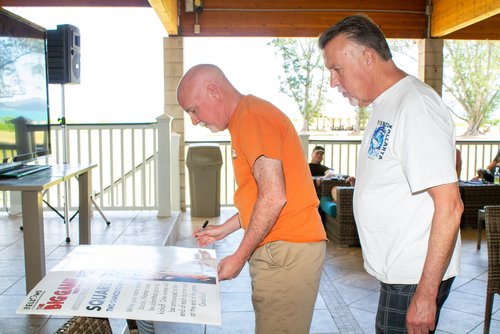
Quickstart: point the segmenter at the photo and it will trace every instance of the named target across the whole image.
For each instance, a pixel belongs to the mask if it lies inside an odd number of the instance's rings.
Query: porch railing
[[[351,175],[355,176],[357,158],[361,141],[360,139],[319,139],[315,138],[309,140],[307,145],[308,151],[306,155],[309,160],[314,146],[320,145],[325,147],[325,154],[323,164],[334,169],[336,173]],[[456,142],[457,148],[461,151],[462,161],[462,167],[460,179],[465,180],[469,180],[475,176],[477,168],[483,168],[491,162],[500,148],[500,140],[487,140],[461,139]],[[213,141],[209,143],[216,143],[220,145],[223,160],[223,164],[221,170],[221,188],[220,201],[221,205],[226,206],[234,205],[233,200],[233,195],[236,188],[232,166],[230,143],[229,141]],[[189,181],[186,177],[186,205],[189,205]],[[202,143],[197,141],[188,141],[186,145]],[[188,176],[188,168],[184,171]]]
[[[92,191],[94,198],[101,209],[125,210],[150,209],[158,209],[157,186],[157,123],[137,123],[133,124],[66,124],[68,163],[96,163],[98,167],[92,170]],[[51,140],[52,152],[51,157],[40,162],[47,164],[63,163],[63,127],[57,124],[51,126]],[[51,206],[57,209],[62,209],[64,205],[64,189],[62,184],[50,189],[43,197]],[[74,178],[69,183],[69,209],[76,209],[78,205],[78,186]],[[0,196],[0,200],[5,208],[11,204],[9,195],[5,192]]]
[[[75,124],[66,126],[67,131],[68,163],[97,163],[97,168],[93,170],[92,188],[97,203],[103,209],[157,209],[156,185],[157,123],[135,124]],[[53,126],[52,131],[52,155],[50,163],[62,163],[62,149],[63,131],[61,126]],[[55,204],[60,207],[63,203],[59,194],[60,189],[55,189],[47,195],[48,201],[54,200]],[[71,193],[71,206],[76,206],[78,197],[76,193],[77,186]],[[53,194],[57,194],[53,200]]]
[[[92,189],[96,200],[101,209],[114,210],[158,210],[158,136],[157,123],[138,123],[134,124],[76,124],[66,125],[69,152],[68,163],[95,163],[99,166],[92,171]],[[308,140],[306,157],[308,160],[315,145],[322,145],[326,149],[324,164],[333,168],[337,173],[355,175],[360,139],[341,139],[312,137]],[[500,146],[500,140],[487,140],[459,139],[456,144],[462,153],[462,168],[461,179],[468,180],[475,176],[477,169],[488,165],[496,154]],[[224,206],[233,205],[233,195],[236,187],[233,174],[230,144],[228,140],[209,141],[220,145],[223,161],[221,172],[220,203]],[[53,125],[51,137],[52,141],[52,155],[45,163],[62,163],[62,142],[63,132],[60,125]],[[64,189],[60,186],[51,188],[44,197],[53,207],[62,208],[64,201]],[[75,180],[69,182],[70,190],[70,208],[75,209],[78,204],[78,188]],[[0,207],[7,207],[9,203],[9,195],[5,192],[0,192]],[[189,207],[189,178],[186,176],[186,203]],[[186,146],[200,142],[188,141]],[[185,176],[189,175],[189,170],[185,167]],[[184,152],[188,151],[187,146]]]

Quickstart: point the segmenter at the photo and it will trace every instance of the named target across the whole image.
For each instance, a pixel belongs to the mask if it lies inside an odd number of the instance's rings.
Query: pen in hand
[[[202,226],[197,232],[198,233],[202,232],[207,226],[209,223],[209,222],[207,219]]]

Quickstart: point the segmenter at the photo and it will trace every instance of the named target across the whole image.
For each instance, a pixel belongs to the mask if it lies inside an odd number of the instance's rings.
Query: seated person
[[[324,147],[320,146],[315,146],[312,153],[311,160],[309,166],[311,174],[315,180],[315,185],[318,198],[321,200],[321,194],[320,183],[322,178],[333,174],[333,170],[321,164],[323,160],[325,151]],[[321,204],[318,208],[322,221],[325,222],[325,212],[321,208]]]
[[[333,169],[321,164],[323,160],[324,156],[325,149],[321,146],[315,146],[312,153],[311,160],[309,164],[310,171],[312,176],[316,177],[316,185],[318,186],[320,182],[322,177],[333,175]]]
[[[484,169],[478,169],[477,172],[477,176],[476,176],[472,179],[473,181],[482,180],[492,183],[494,182],[494,173],[496,168],[500,168],[500,149],[499,149],[495,157],[488,166]]]
[[[486,168],[487,169],[492,173],[494,173],[496,167],[500,167],[500,149],[499,149],[495,157],[492,161]]]

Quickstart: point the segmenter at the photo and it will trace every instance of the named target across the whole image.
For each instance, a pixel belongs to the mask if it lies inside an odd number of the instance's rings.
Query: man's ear
[[[371,68],[375,65],[376,59],[376,54],[374,50],[367,48],[367,49],[363,51],[363,56],[365,64],[367,67]]]
[[[210,99],[214,99],[217,101],[219,100],[220,96],[219,91],[217,85],[213,84],[214,83],[209,83],[207,86],[207,94]]]

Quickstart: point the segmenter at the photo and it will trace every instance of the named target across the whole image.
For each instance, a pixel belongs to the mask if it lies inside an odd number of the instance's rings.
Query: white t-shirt
[[[388,89],[373,102],[373,110],[366,128],[359,153],[353,204],[355,217],[360,238],[366,270],[382,282],[390,284],[418,284],[426,256],[434,208],[432,200],[426,189],[434,186],[456,182],[457,178],[455,167],[455,130],[453,121],[447,108],[433,89],[414,77],[407,76]],[[457,275],[459,270],[460,237],[459,235],[453,255],[443,280]]]

